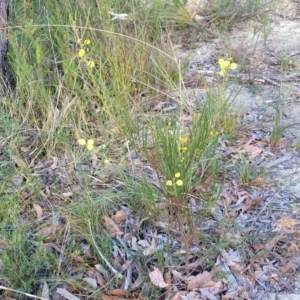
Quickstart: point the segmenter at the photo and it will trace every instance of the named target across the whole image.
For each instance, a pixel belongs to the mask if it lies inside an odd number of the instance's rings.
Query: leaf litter
[[[145,299],[142,295],[142,289],[149,278],[152,285],[161,290],[161,299],[185,300],[192,299],[214,300],[239,299],[262,299],[264,293],[271,291],[289,291],[294,289],[293,277],[300,265],[299,254],[299,216],[293,213],[288,192],[276,180],[276,168],[281,168],[284,163],[295,159],[295,155],[289,152],[288,145],[282,141],[277,145],[279,149],[269,142],[261,138],[259,130],[254,130],[253,126],[238,133],[241,138],[231,147],[226,139],[220,140],[218,151],[225,153],[228,160],[231,164],[219,198],[207,216],[196,224],[202,238],[191,243],[191,252],[188,266],[183,266],[182,259],[184,252],[181,248],[180,238],[173,225],[166,220],[153,218],[151,225],[144,226],[128,207],[121,208],[113,214],[99,216],[99,220],[111,242],[111,253],[110,268],[97,259],[91,245],[82,244],[83,251],[79,254],[73,252],[71,256],[72,263],[68,276],[78,281],[85,281],[87,288],[73,291],[68,287],[57,288],[54,292],[69,300],[84,299],[97,299],[92,295],[96,290],[103,299],[111,300],[134,299]],[[65,158],[54,157],[49,161],[42,162],[22,160],[16,156],[10,156],[19,169],[29,168],[45,187],[44,201],[43,205],[31,201],[31,206],[35,213],[38,227],[34,234],[35,238],[43,239],[41,249],[62,255],[65,251],[62,242],[57,242],[54,237],[65,230],[65,223],[57,216],[51,212],[52,208],[63,205],[62,199],[49,192],[48,187],[52,182],[66,182],[64,167]],[[242,159],[257,167],[263,166],[267,169],[274,169],[266,176],[251,174],[249,183],[243,185],[235,166]],[[190,203],[197,223],[197,213],[203,209],[199,194],[204,193],[209,189],[211,183],[208,178],[203,184],[196,186],[190,196]],[[93,157],[91,163],[78,167],[78,179],[90,181],[91,169],[98,167],[97,157]],[[93,174],[97,180],[92,183],[95,188],[102,189],[104,185],[118,189],[120,184],[113,178],[115,174],[104,178],[98,178]],[[76,193],[76,187],[67,182],[60,193],[62,197],[70,198]],[[41,298],[49,299],[49,287],[45,281],[42,286]],[[248,119],[257,120],[256,112],[248,112],[243,121],[249,126]],[[142,175],[146,170],[139,167],[143,164],[139,158],[136,168]],[[163,252],[164,264],[158,263],[157,252]],[[192,115],[184,115],[184,121],[192,122]],[[23,174],[20,182],[14,186],[22,187]],[[214,244],[218,249],[210,251]],[[158,180],[153,175],[150,180]],[[134,161],[130,157],[128,164]],[[149,271],[149,265],[153,271]]]

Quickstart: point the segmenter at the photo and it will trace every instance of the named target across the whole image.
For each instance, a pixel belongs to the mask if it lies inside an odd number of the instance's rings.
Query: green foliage
[[[0,125],[1,165],[0,171],[1,192],[0,234],[4,244],[0,245],[0,277],[11,287],[25,292],[37,290],[37,283],[41,279],[53,280],[53,287],[62,280],[77,289],[79,284],[66,276],[67,271],[72,267],[74,254],[84,256],[82,249],[85,244],[90,245],[94,256],[102,262],[99,250],[110,260],[111,256],[112,239],[104,231],[100,218],[115,211],[118,204],[126,205],[141,216],[141,227],[150,224],[153,216],[171,219],[177,216],[179,221],[178,230],[186,247],[186,261],[189,253],[189,239],[195,235],[192,213],[189,207],[188,196],[191,190],[208,179],[212,181],[203,200],[204,212],[198,215],[203,218],[220,194],[222,182],[218,177],[222,172],[217,151],[218,140],[223,135],[231,134],[237,121],[230,111],[231,100],[225,96],[227,73],[207,95],[207,99],[193,110],[188,105],[184,91],[177,88],[182,82],[182,66],[177,62],[169,34],[177,15],[168,18],[168,14],[176,12],[183,7],[180,1],[154,1],[149,5],[145,5],[139,0],[123,1],[119,0],[101,1],[92,0],[28,1],[19,2],[10,0],[10,45],[9,58],[16,88],[1,103]],[[145,107],[141,95],[149,92],[154,97],[163,95],[171,98],[171,102],[177,105],[176,113],[149,112]],[[140,159],[145,159],[152,173],[152,178],[134,171],[140,167],[127,160],[133,150]],[[55,219],[60,226],[50,237],[40,233],[43,228],[53,225]],[[46,215],[41,220],[36,218],[32,203],[39,203]],[[156,295],[151,285],[145,282],[142,293],[154,299]],[[45,164],[55,179],[47,181],[39,172]],[[186,124],[182,117],[188,110],[193,117],[192,124]],[[155,254],[159,264],[163,265],[164,253],[160,252]],[[163,198],[168,209],[159,210]],[[124,142],[129,142],[128,153],[124,154]],[[56,252],[61,251],[64,261],[60,261]],[[190,226],[188,230],[183,230],[186,223]],[[183,257],[176,257],[182,263]],[[114,280],[112,286],[119,284]]]

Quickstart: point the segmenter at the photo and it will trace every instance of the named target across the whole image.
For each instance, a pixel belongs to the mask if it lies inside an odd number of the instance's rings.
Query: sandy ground
[[[254,137],[271,134],[276,107],[281,111],[281,121],[283,125],[296,124],[285,131],[283,138],[290,141],[289,146],[279,147],[278,154],[274,159],[275,164],[267,169],[267,177],[279,180],[278,189],[286,195],[284,201],[293,201],[296,207],[300,207],[300,150],[291,146],[300,136],[300,112],[300,1],[284,0],[286,1],[277,1],[275,8],[275,14],[265,28],[256,21],[248,21],[234,28],[226,41],[219,38],[206,42],[199,42],[192,50],[182,45],[175,45],[176,52],[178,59],[182,61],[187,59],[189,63],[186,71],[188,84],[187,92],[189,96],[201,101],[205,96],[205,90],[199,82],[203,81],[210,82],[212,77],[209,73],[216,71],[219,55],[224,52],[224,47],[230,49],[234,57],[238,58],[238,63],[244,62],[244,67],[240,71],[245,74],[246,69],[251,75],[252,81],[240,80],[229,92],[240,90],[235,101],[235,106],[244,122],[248,124],[252,131]],[[300,299],[300,274],[295,277],[296,293],[284,294],[279,294],[278,298],[275,294],[270,293],[263,299],[278,299],[284,300],[291,299]],[[256,126],[261,123],[261,127]]]

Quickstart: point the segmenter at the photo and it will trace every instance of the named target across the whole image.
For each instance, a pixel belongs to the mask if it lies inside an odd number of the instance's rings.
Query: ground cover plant
[[[172,39],[178,30],[199,32],[198,37],[203,38],[202,27],[181,1],[132,1],[65,0],[57,2],[19,1],[10,0],[9,44],[10,84],[1,97],[0,132],[0,291],[2,299],[186,299],[230,299],[236,297],[253,300],[258,290],[254,284],[262,275],[275,289],[278,282],[275,271],[263,269],[261,261],[276,260],[277,268],[284,268],[283,249],[276,244],[282,237],[268,227],[258,236],[262,225],[244,226],[245,216],[263,203],[263,198],[251,190],[265,190],[272,183],[264,179],[265,170],[258,159],[265,146],[277,151],[287,126],[280,125],[280,111],[277,107],[271,138],[257,144],[244,133],[243,125],[232,104],[239,91],[228,89],[238,81],[239,72],[246,68],[244,59],[239,59],[226,43],[213,61],[214,69],[207,73],[212,79],[204,84],[205,99],[193,99],[187,91],[186,76],[187,62],[178,60]],[[203,9],[209,17],[207,26],[224,39],[227,30],[245,18],[262,18],[263,1],[213,1],[213,7]],[[298,224],[286,219],[280,226],[288,229]],[[228,284],[234,273],[242,281]]]

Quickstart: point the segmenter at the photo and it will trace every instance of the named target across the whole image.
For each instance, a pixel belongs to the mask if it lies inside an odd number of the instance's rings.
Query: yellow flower
[[[229,67],[230,63],[228,60],[224,62],[224,67],[227,68]]]
[[[95,65],[94,61],[88,61],[87,64],[88,67],[93,68]]]
[[[237,68],[237,64],[236,63],[232,63],[230,66],[231,71],[232,70],[235,70]]]
[[[177,180],[176,183],[178,187],[179,185],[179,187],[183,185],[183,181],[181,180]]]
[[[180,138],[180,141],[183,143],[187,143],[188,139],[187,137],[183,138]]]
[[[224,59],[219,59],[218,62],[221,68],[224,64]]]
[[[233,58],[229,58],[229,60],[219,59],[219,61],[218,61],[221,71],[218,73],[223,77],[225,77],[227,74],[228,69],[230,68],[231,70],[235,70],[237,68],[237,64],[236,63],[232,63],[230,62],[234,59]]]
[[[171,126],[171,122],[167,122],[169,123],[166,125]]]
[[[77,44],[81,44],[81,39],[79,37],[76,41]]]
[[[88,145],[94,145],[94,140],[93,139],[89,139],[87,142]]]
[[[218,73],[223,77],[225,77],[227,72],[223,70],[222,70]]]
[[[171,180],[167,180],[166,183],[167,186],[172,186],[173,182]]]
[[[83,57],[85,54],[85,50],[84,49],[80,49],[78,53],[78,57]]]
[[[176,173],[175,174],[175,178],[179,178],[180,177],[180,173],[178,172]]]
[[[83,145],[81,146],[86,145],[86,140],[84,139],[79,139],[78,141],[79,145]]]
[[[90,139],[88,140],[86,146],[87,144],[87,148],[89,151],[93,150],[94,146],[94,140],[92,139]]]
[[[93,144],[87,144],[87,149],[90,151],[92,151],[94,147]]]
[[[109,164],[109,160],[108,159],[104,159],[103,163],[105,164]]]
[[[90,40],[91,39],[87,39],[84,41],[84,45],[89,45],[91,43]]]
[[[174,135],[174,131],[172,130],[170,130],[169,133],[170,135]]]

